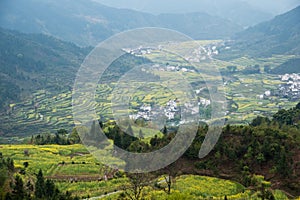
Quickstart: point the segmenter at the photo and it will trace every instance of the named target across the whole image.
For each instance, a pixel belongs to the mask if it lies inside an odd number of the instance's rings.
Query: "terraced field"
[[[260,200],[257,193],[247,189],[243,186],[238,183],[221,179],[203,176],[191,175],[184,175],[176,178],[173,189],[171,194],[167,194],[163,191],[159,190],[154,190],[149,187],[144,190],[143,195],[143,199],[150,200],[155,199],[178,200],[193,200],[191,199],[200,200],[209,200],[213,199],[217,200],[221,200],[227,197],[227,199],[238,200],[247,199]],[[274,190],[273,193],[276,200],[288,200],[287,196],[280,190]],[[113,194],[99,199],[111,200],[118,199],[120,193]]]
[[[265,98],[261,99],[259,95],[263,95],[267,91],[274,91],[278,90],[278,85],[281,83],[278,76],[274,76],[263,74],[257,74],[253,75],[239,75],[239,80],[235,82],[230,83],[226,86],[226,90],[228,98],[233,100],[238,106],[238,109],[234,112],[227,116],[229,118],[229,122],[243,122],[247,123],[258,115],[268,116],[270,117],[280,109],[293,107],[297,103],[275,97]]]
[[[42,169],[46,177],[54,180],[56,185],[63,191],[69,191],[73,194],[83,198],[101,196],[105,199],[117,199],[120,194],[124,185],[128,184],[128,179],[123,175],[113,178],[109,174],[114,174],[115,171],[97,162],[82,145],[72,145],[68,146],[52,145],[36,146],[38,145],[0,145],[0,150],[4,157],[9,156],[14,159],[16,168],[20,169],[24,168],[23,163],[28,161],[29,165],[25,170],[25,175],[22,176],[24,180],[35,180],[35,175],[39,169]],[[184,175],[176,178],[176,180],[173,184],[172,191],[170,195],[154,187],[148,187],[144,190],[143,195],[144,199],[219,199],[223,199],[225,195],[230,199],[257,199],[257,194],[238,183],[221,179],[209,177],[193,175]],[[280,191],[274,191],[276,199],[280,200],[287,199],[285,195]],[[153,180],[153,184],[157,182],[164,185],[163,178],[158,178],[157,180]],[[108,180],[103,179],[104,173],[108,175]],[[28,151],[28,156],[23,152]]]
[[[212,95],[208,93],[207,88],[212,92],[225,92],[229,103],[226,117],[229,123],[244,124],[249,122],[258,115],[270,116],[279,109],[284,108],[289,108],[297,104],[286,99],[275,97],[261,99],[259,96],[263,94],[267,91],[276,91],[281,82],[278,76],[264,73],[249,75],[245,75],[239,72],[249,66],[259,64],[262,72],[264,65],[269,65],[273,68],[296,56],[283,56],[278,55],[270,58],[254,58],[244,57],[230,61],[214,60],[212,63],[200,62],[201,64],[193,66],[198,72],[176,70],[172,71],[156,69],[150,72],[160,77],[161,83],[150,87],[151,83],[140,81],[130,81],[130,86],[125,83],[118,86],[121,95],[117,98],[111,95],[118,83],[103,83],[98,85],[97,91],[95,96],[96,102],[94,106],[99,117],[99,119],[104,120],[114,119],[113,113],[122,115],[136,113],[139,107],[144,104],[153,104],[161,106],[165,105],[168,100],[179,96],[184,97],[186,88],[182,88],[181,81],[185,81],[192,85],[194,91],[202,91],[196,96],[208,99]],[[18,140],[20,136],[28,136],[40,133],[55,132],[60,129],[64,129],[71,131],[74,126],[72,111],[72,91],[63,91],[56,95],[46,89],[37,91],[29,98],[23,102],[17,102],[11,103],[9,109],[5,112],[0,113],[0,134],[5,135],[0,140],[4,142],[14,141]],[[183,43],[182,45],[175,44],[169,46],[170,51],[161,52],[157,50],[143,56],[165,69],[169,66],[190,67],[192,64],[183,59],[185,55],[191,53],[192,56],[194,52],[188,52],[197,45],[210,46],[216,45],[221,41],[198,41],[199,44],[192,42]],[[237,66],[238,73],[224,76],[224,85],[218,85],[215,89],[213,85],[218,78],[205,72],[211,68],[225,69],[231,65]],[[130,100],[128,109],[119,109],[113,110],[112,105],[112,100],[121,102],[120,96],[125,99]],[[173,85],[173,87],[178,89],[174,92],[161,85],[162,82],[164,86]],[[131,91],[135,90],[132,96],[128,97]],[[146,87],[151,88],[146,91]]]

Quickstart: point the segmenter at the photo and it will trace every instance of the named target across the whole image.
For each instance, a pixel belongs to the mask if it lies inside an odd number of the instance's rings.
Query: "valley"
[[[190,0],[185,5],[173,2],[143,2],[145,7],[137,10],[111,7],[98,3],[106,0],[65,0],[59,1],[17,0],[0,2],[0,200],[116,200],[154,200],[158,199],[173,200],[251,200],[300,200],[300,6],[292,0],[288,1],[282,10],[292,6],[296,8],[271,18],[278,10],[271,13],[265,12],[285,4],[276,2],[268,9],[253,2],[233,0],[222,2],[218,0],[197,2]],[[132,0],[120,5],[127,8]],[[150,8],[158,3],[161,8]],[[188,12],[183,9],[197,11]]]
[[[258,58],[244,57],[228,61],[212,59],[211,63],[195,65],[179,57],[169,53],[166,54],[159,50],[153,50],[146,54],[135,52],[135,59],[142,60],[152,63],[142,69],[154,74],[162,82],[173,75],[178,74],[188,81],[191,85],[198,99],[200,107],[204,113],[203,120],[210,118],[211,102],[210,95],[205,81],[214,81],[212,77],[206,76],[207,72],[201,71],[207,66],[215,67],[222,73],[224,83],[215,89],[220,91],[224,90],[227,101],[227,107],[224,111],[224,118],[231,124],[247,124],[258,115],[271,116],[280,109],[287,109],[293,107],[299,98],[293,98],[277,92],[285,83],[280,76],[285,74],[280,75],[268,73],[273,69],[291,59],[296,58],[296,56],[277,55],[269,58]],[[22,102],[15,101],[10,103],[5,111],[1,113],[0,117],[2,122],[1,127],[2,135],[10,140],[14,141],[21,136],[30,136],[35,133],[46,133],[50,130],[53,132],[60,129],[65,129],[69,131],[73,128],[72,103],[72,90],[63,90],[54,92],[46,86],[44,89],[38,90],[31,94],[27,100]],[[153,85],[150,91],[145,88],[131,96],[130,108],[129,112],[133,114],[138,112],[143,105],[150,105],[165,106],[170,99],[175,99],[176,95],[157,84],[157,80],[149,83]],[[104,80],[98,86],[95,99],[97,103],[95,106],[99,116],[102,121],[113,119],[112,110],[112,97],[115,87],[120,83],[114,82],[107,82]],[[211,48],[217,49],[216,46],[222,44],[222,41],[197,41],[197,45],[204,45],[208,50],[199,54],[199,58],[204,59],[210,59],[211,55]],[[137,87],[134,85],[143,85],[146,83],[140,80],[136,80],[136,82],[132,82],[132,87]],[[190,44],[181,44],[181,49],[189,48],[196,44]],[[257,70],[248,72],[247,69],[251,66],[258,66]],[[125,88],[121,95],[126,95],[130,88]],[[68,78],[65,74],[61,79],[71,79],[71,73]],[[112,76],[110,71],[103,79],[107,79],[106,77]],[[132,65],[128,69],[135,68],[134,59]],[[193,52],[186,57],[193,57]],[[266,66],[268,66],[268,70],[266,73]],[[123,88],[119,84],[118,87]]]

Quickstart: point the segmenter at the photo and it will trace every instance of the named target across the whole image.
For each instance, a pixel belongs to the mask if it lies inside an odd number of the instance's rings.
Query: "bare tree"
[[[129,180],[129,183],[123,187],[124,192],[125,196],[132,200],[137,200],[141,199],[142,192],[144,188],[151,184],[152,179],[152,175],[148,173],[128,173],[126,174]]]
[[[172,184],[175,182],[175,178],[181,173],[180,170],[182,166],[180,162],[178,161],[177,161],[164,168],[163,172],[167,174],[162,176],[165,177],[163,178],[165,179],[157,184],[159,187],[161,189],[168,194],[172,194],[171,193]],[[167,187],[165,187],[161,186],[161,183],[166,183]]]
[[[29,150],[27,149],[24,150],[24,155],[28,157],[29,155]]]

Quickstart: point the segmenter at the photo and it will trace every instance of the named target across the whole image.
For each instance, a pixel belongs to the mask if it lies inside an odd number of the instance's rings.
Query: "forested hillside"
[[[281,189],[295,196],[300,195],[300,156],[300,137],[299,133],[300,129],[298,125],[300,121],[300,103],[295,107],[288,110],[280,110],[271,119],[259,116],[249,125],[240,126],[228,125],[223,128],[223,132],[220,139],[214,149],[206,158],[202,159],[198,158],[199,151],[208,129],[208,126],[199,126],[196,138],[191,146],[181,158],[174,164],[161,171],[164,173],[172,173],[176,174],[176,170],[181,172],[179,173],[196,174],[214,176],[231,179],[239,182],[248,187],[255,187],[255,182],[252,181],[255,174],[263,175],[267,181],[271,181],[273,189]],[[109,138],[114,139],[114,143],[118,146],[124,149],[135,152],[147,152],[159,149],[168,144],[176,134],[176,131],[162,131],[165,133],[163,137],[155,137],[150,140],[150,144],[135,137],[130,137],[126,134],[122,134],[117,137],[115,136],[120,132],[116,129],[111,129],[111,132],[107,133]]]
[[[271,20],[257,25],[249,28],[237,34],[234,38],[237,42],[235,48],[241,49],[241,53],[259,57],[264,56],[272,56],[272,54],[293,54],[300,55],[300,20],[299,22],[300,14],[300,5],[298,7],[288,12],[278,16]]]
[[[74,77],[77,70],[88,52],[88,49],[80,48],[71,43],[65,42],[62,41],[49,36],[38,34],[24,34],[17,32],[0,29],[0,79],[0,109],[26,96],[37,90],[47,88],[47,90],[58,93],[63,90],[70,90],[73,83]]]
[[[271,70],[271,73],[278,74],[284,74],[299,73],[300,71],[300,58],[294,58],[296,59],[291,59],[277,67],[275,69]]]

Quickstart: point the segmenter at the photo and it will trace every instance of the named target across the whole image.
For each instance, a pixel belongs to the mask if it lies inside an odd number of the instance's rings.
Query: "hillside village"
[[[136,114],[129,115],[129,118],[132,120],[142,119],[147,121],[151,121],[155,119],[161,118],[162,115],[167,121],[177,120],[175,119],[180,119],[181,115],[183,114],[189,116],[195,115],[200,112],[199,111],[199,107],[207,108],[211,104],[211,100],[210,100],[203,98],[199,98],[199,100],[197,104],[186,103],[182,106],[184,107],[183,111],[179,105],[180,101],[177,99],[172,100],[170,99],[166,104],[164,107],[153,107],[150,105],[143,104],[138,110]],[[181,119],[181,123],[185,123],[184,119]]]
[[[180,108],[176,105],[179,103],[178,99],[174,99],[176,100],[169,100],[166,105],[165,107],[155,108],[145,104],[140,107],[137,113],[129,116],[131,120],[143,119],[147,121],[150,121],[156,118],[158,118],[162,110],[163,112],[164,117],[168,120],[174,120],[177,115],[180,115]]]
[[[282,83],[278,85],[278,89],[273,91],[268,90],[263,93],[265,94],[258,95],[259,99],[266,99],[272,96],[276,96],[276,97],[288,99],[292,101],[299,101],[300,97],[300,74],[296,74],[294,73],[292,74],[288,74],[280,75],[279,78]]]
[[[200,46],[195,49],[187,55],[182,55],[186,61],[187,60],[188,62],[197,63],[210,59],[219,54],[218,46],[221,44],[208,44],[210,45]],[[148,54],[151,54],[156,51],[165,51],[164,47],[160,45],[156,47],[148,47],[140,46],[136,48],[123,48],[122,50],[126,53],[136,56],[144,56]]]
[[[280,76],[282,82],[284,82],[283,84],[279,85],[279,95],[285,98],[287,98],[294,101],[298,101],[300,98],[300,75],[298,74],[292,73],[294,74],[287,74]]]

